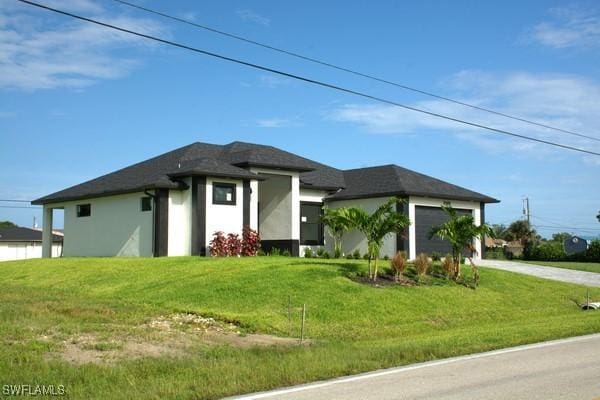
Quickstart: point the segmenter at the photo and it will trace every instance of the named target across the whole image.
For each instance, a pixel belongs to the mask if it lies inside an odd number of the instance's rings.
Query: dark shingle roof
[[[174,150],[158,156],[35,200],[33,204],[53,203],[74,200],[160,188],[177,189],[185,186],[176,179],[180,177],[200,174],[247,179],[262,179],[257,175],[242,167],[264,167],[314,173],[307,176],[307,184],[319,188],[338,188],[343,180],[340,171],[274,147],[242,142],[233,142],[227,145],[218,145],[197,142]]]
[[[4,228],[0,228],[0,242],[18,242],[25,241],[29,242],[34,241],[42,241],[42,232],[38,230],[28,228],[20,227],[8,227]],[[63,242],[63,236],[53,234],[52,237],[53,242]]]
[[[174,150],[161,155],[35,200],[33,204],[52,203],[160,188],[171,189],[181,189],[186,186],[178,178],[194,175],[219,176],[246,179],[262,179],[259,175],[245,169],[251,167],[260,167],[296,171],[300,173],[300,182],[302,187],[330,191],[342,190],[330,197],[331,200],[399,194],[427,196],[454,199],[462,199],[486,202],[498,201],[487,196],[393,165],[343,171],[270,146],[241,142],[235,142],[225,145],[217,145],[197,142]]]
[[[344,171],[344,179],[347,187],[330,196],[327,200],[339,200],[392,195],[408,195],[474,201],[487,203],[498,202],[496,199],[440,180],[435,178],[394,165],[385,165],[373,167],[348,170]]]

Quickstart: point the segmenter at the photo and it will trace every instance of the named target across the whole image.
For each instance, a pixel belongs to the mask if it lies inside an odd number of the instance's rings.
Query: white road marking
[[[262,392],[230,398],[240,400],[261,399],[303,391],[317,389],[343,383],[353,382],[387,375],[401,373],[429,367],[444,365],[461,361],[465,361],[482,358],[511,353],[547,347],[563,344],[578,342],[600,338],[600,334],[592,334],[583,336],[554,340],[532,344],[513,347],[468,355],[455,357],[439,360],[420,363],[401,367],[397,367],[345,377],[337,378],[330,380],[296,386],[284,389],[278,389],[266,392]]]

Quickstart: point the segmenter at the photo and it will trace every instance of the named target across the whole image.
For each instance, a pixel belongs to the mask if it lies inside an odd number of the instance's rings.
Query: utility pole
[[[523,214],[527,220],[528,226],[531,226],[530,221],[530,216],[529,199],[528,197],[524,197],[523,200]]]

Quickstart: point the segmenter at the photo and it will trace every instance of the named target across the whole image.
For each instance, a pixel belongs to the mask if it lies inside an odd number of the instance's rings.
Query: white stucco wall
[[[0,245],[0,261],[17,260],[21,259],[40,258],[42,257],[42,246],[41,242],[2,242]],[[62,254],[62,244],[58,243],[53,243],[52,248],[52,257],[60,257]]]
[[[377,208],[389,200],[389,197],[381,197],[377,198],[372,198],[345,200],[332,202],[328,202],[327,206],[332,208],[347,207],[361,207],[369,213],[373,213]],[[367,251],[367,241],[364,235],[360,232],[356,230],[352,230],[344,235],[342,239],[342,250],[343,254],[353,253],[357,248],[363,256]],[[380,254],[381,257],[386,256],[393,257],[396,251],[396,233],[391,233],[386,236]],[[325,228],[326,233],[327,251],[333,252],[333,241]]]
[[[147,196],[142,192],[136,193],[119,195],[68,202],[53,206],[64,206],[64,256],[152,256],[152,233],[153,211],[142,212],[140,206],[140,198]],[[91,217],[77,217],[76,208],[77,204],[91,204]]]
[[[262,240],[289,240],[287,239],[299,240],[300,236],[300,189],[299,174],[294,172],[261,168],[252,168],[251,171],[263,175],[270,180],[258,182],[258,201],[260,204],[259,221],[258,225],[260,234]]]
[[[480,203],[476,202],[455,200],[449,200],[409,196],[409,217],[412,223],[409,229],[409,235],[410,239],[409,248],[409,258],[413,260],[416,256],[416,241],[414,240],[416,231],[415,224],[416,206],[441,207],[445,202],[449,202],[453,208],[462,209],[467,209],[472,210],[474,221],[476,225],[481,225],[481,216]],[[481,259],[481,241],[477,238],[475,242],[476,253],[473,259]]]
[[[191,223],[192,221],[191,198],[192,190],[186,190],[180,191],[176,190],[169,190],[169,197],[168,240],[168,256],[185,256],[191,254]],[[185,183],[191,186],[191,178],[186,178]]]
[[[242,180],[229,179],[225,178],[212,178],[208,177],[206,184],[206,233],[207,247],[212,238],[215,231],[222,231],[226,234],[231,233],[238,233],[241,237],[243,226],[243,184]],[[230,205],[213,204],[213,182],[218,182],[236,184],[236,205]]]

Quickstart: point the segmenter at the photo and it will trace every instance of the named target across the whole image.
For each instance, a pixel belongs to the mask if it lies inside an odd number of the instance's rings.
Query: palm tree
[[[361,208],[353,207],[347,209],[347,215],[349,226],[358,230],[366,236],[369,259],[369,278],[374,281],[377,281],[378,268],[377,264],[381,247],[386,236],[391,233],[401,233],[410,223],[409,217],[395,210],[395,204],[404,201],[398,198],[393,198],[388,201],[379,207],[371,214]],[[371,261],[374,260],[374,269],[371,268]]]
[[[348,209],[343,207],[341,208],[328,208],[324,209],[324,214],[321,221],[328,227],[329,232],[333,239],[334,243],[334,254],[335,258],[339,258],[341,256],[342,248],[342,236],[351,228],[348,217]]]
[[[432,228],[429,233],[429,239],[436,236],[443,240],[448,240],[452,247],[452,254],[453,268],[451,276],[455,281],[460,275],[460,260],[462,251],[466,250],[472,253],[475,249],[473,242],[473,238],[478,238],[483,242],[485,236],[489,236],[494,237],[493,229],[488,225],[484,224],[479,225],[475,225],[473,215],[458,215],[448,202],[441,207],[449,215],[449,220],[442,225]],[[473,262],[472,257],[468,257],[473,269],[473,273],[475,285],[479,283],[479,273],[477,268]]]

